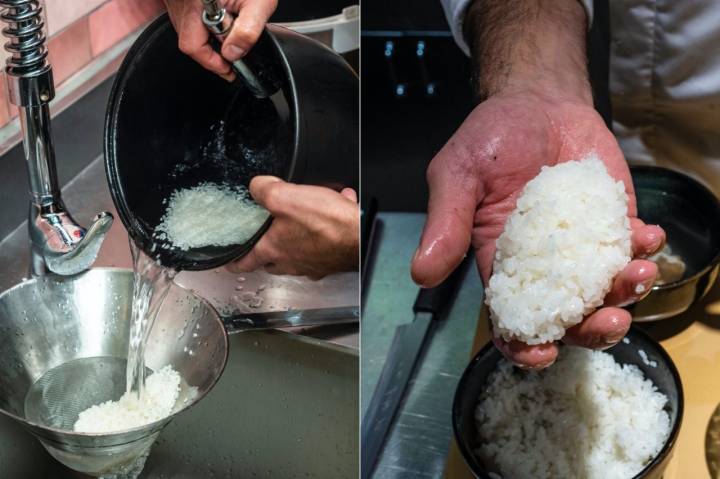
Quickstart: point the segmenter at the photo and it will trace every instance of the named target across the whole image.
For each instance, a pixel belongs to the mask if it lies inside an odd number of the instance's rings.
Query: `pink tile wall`
[[[5,78],[5,72],[0,73],[0,96],[2,101],[0,101],[0,125],[3,125],[7,123],[11,120],[11,116],[10,110],[12,109],[14,113],[12,116],[15,116],[17,110],[14,105],[10,105],[8,101],[6,100],[7,96],[7,86]]]
[[[143,25],[147,20],[156,16],[163,10],[164,6],[160,0],[111,0],[89,15],[90,35],[92,54],[97,55],[103,52]]]
[[[165,9],[162,0],[44,0],[48,40],[49,60],[53,68],[55,84],[57,88],[62,88],[62,83],[89,63],[95,57],[103,53],[160,14]],[[8,123],[17,113],[16,106],[9,104],[4,69],[7,53],[0,48],[0,128]],[[6,43],[2,38],[0,44]]]
[[[52,66],[55,84],[59,85],[70,76],[88,63],[92,58],[90,43],[89,22],[87,17],[83,17],[50,39],[48,43],[49,56],[49,60]]]
[[[108,0],[44,0],[48,34],[51,36],[59,32],[63,29],[69,26],[77,20],[85,16],[103,4]]]

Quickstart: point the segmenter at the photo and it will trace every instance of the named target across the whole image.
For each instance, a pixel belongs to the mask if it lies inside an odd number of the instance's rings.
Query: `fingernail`
[[[627,327],[622,327],[608,334],[604,339],[605,344],[610,345],[608,346],[614,345],[623,339],[627,333],[628,329]]]
[[[635,294],[639,296],[643,296],[649,292],[652,287],[654,283],[655,278],[652,278],[636,285],[634,290]]]
[[[649,233],[647,236],[650,241],[649,245],[647,246],[646,253],[650,254],[654,253],[660,246],[662,242],[662,235],[654,233]]]
[[[234,61],[238,59],[243,56],[244,50],[234,45],[225,45],[223,48],[223,55],[226,59],[230,61]]]
[[[547,368],[552,365],[555,361],[554,358],[553,360],[546,362],[540,363],[530,366],[531,365],[521,364],[516,364],[516,366],[524,370],[529,371],[540,371]]]
[[[219,76],[229,83],[232,83],[235,79],[235,75],[232,73],[229,73],[225,74],[220,74]]]

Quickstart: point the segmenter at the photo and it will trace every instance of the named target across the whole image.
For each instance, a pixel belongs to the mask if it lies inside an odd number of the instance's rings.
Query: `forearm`
[[[470,47],[473,61],[474,86],[480,102],[496,94],[509,94],[521,92],[533,92],[548,96],[557,96],[592,105],[592,97],[587,70],[586,45],[586,29],[587,21],[585,11],[577,0],[476,0],[468,7],[464,23],[464,35]]]

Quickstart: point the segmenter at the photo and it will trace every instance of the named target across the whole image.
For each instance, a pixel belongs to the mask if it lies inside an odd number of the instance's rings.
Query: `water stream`
[[[135,392],[138,396],[142,395],[145,379],[146,369],[144,365],[144,355],[146,343],[153,324],[160,308],[172,284],[177,271],[163,266],[144,253],[131,239],[130,247],[133,263],[134,274],[131,319],[128,349],[126,380],[126,392]]]

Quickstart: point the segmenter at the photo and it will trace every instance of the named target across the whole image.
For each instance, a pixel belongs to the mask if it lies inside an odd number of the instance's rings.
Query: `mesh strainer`
[[[79,412],[93,404],[121,397],[125,386],[125,371],[132,285],[132,271],[116,269],[94,269],[75,277],[44,277],[25,282],[0,295],[0,412],[18,421],[31,431],[55,458],[70,468],[91,475],[110,478],[133,477],[139,473],[153,443],[162,429],[175,415],[200,400],[214,385],[222,373],[227,358],[228,346],[225,330],[215,311],[204,300],[179,287],[173,285],[158,315],[147,345],[145,361],[151,371],[169,364],[182,376],[180,397],[171,416],[146,426],[110,434],[82,434],[71,430]]]

